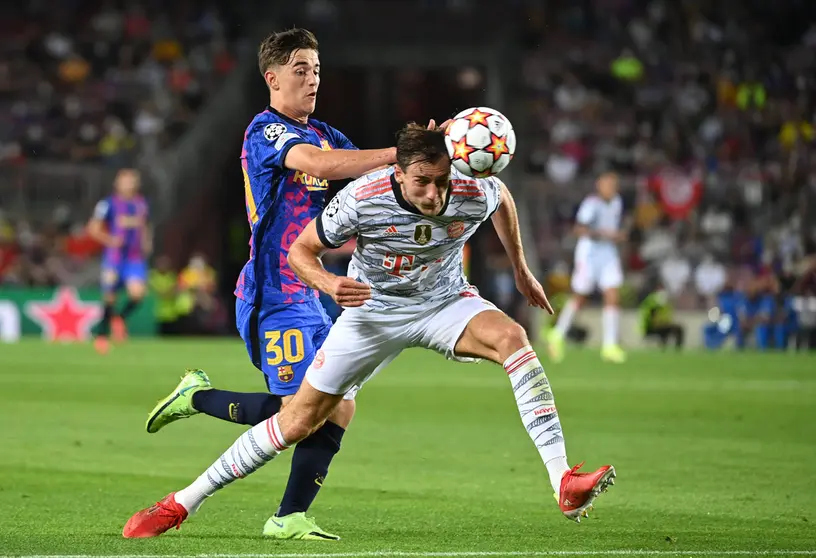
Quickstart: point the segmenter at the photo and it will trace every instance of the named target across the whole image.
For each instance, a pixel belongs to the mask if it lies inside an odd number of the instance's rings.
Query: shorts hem
[[[321,392],[325,393],[329,395],[346,395],[354,386],[351,387],[347,390],[338,389],[333,387],[329,387],[328,384],[311,379],[307,377],[303,379],[308,382],[312,387]]]
[[[472,363],[481,362],[483,358],[459,356],[455,354],[455,346],[461,338],[469,324],[474,318],[485,311],[495,310],[499,309],[487,301],[483,299],[484,303],[484,306],[473,311],[466,319],[462,320],[463,325],[459,328],[452,344],[445,352],[445,357],[450,360],[465,363]]]

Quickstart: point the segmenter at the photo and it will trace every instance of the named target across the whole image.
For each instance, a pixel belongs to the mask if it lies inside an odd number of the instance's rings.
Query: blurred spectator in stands
[[[216,295],[217,284],[215,271],[208,263],[203,254],[194,252],[187,265],[181,272],[179,276],[179,287],[181,291],[189,293],[193,298],[194,303],[189,322],[196,330],[187,333],[204,334],[217,334],[224,333],[226,329],[227,315],[224,306]]]
[[[769,288],[769,284],[765,278],[755,278],[747,285],[741,306],[738,312],[739,322],[739,328],[737,332],[737,347],[742,349],[748,344],[752,344],[756,349],[765,350],[769,348],[771,344],[772,325],[775,312],[775,299]]]
[[[683,326],[673,321],[673,307],[666,289],[659,288],[649,294],[642,302],[639,308],[641,333],[645,339],[657,338],[661,348],[666,349],[670,339],[677,351],[683,348],[685,336],[685,330]]]
[[[706,254],[694,272],[694,277],[696,292],[701,297],[706,307],[710,307],[716,303],[716,295],[724,288],[727,278],[727,273],[725,267],[720,263],[710,254]]]
[[[149,273],[149,287],[156,299],[155,313],[160,335],[176,335],[184,333],[184,317],[191,313],[193,304],[193,294],[179,288],[179,280],[178,275],[172,267],[172,262],[168,256],[164,255],[157,258],[155,267]]]

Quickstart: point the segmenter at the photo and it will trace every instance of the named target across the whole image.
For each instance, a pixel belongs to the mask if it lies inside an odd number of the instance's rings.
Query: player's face
[[[120,170],[116,177],[115,184],[115,189],[118,194],[125,197],[133,197],[139,190],[140,181],[138,172],[131,170]]]
[[[599,194],[606,200],[612,199],[618,192],[618,179],[616,174],[612,173],[607,173],[600,176],[597,181],[597,186]]]
[[[401,185],[404,198],[424,215],[431,216],[439,215],[448,194],[450,171],[450,160],[446,157],[442,157],[437,163],[423,162],[411,163],[404,171],[397,165],[395,172],[397,180]]]
[[[316,103],[316,96],[320,81],[320,63],[317,51],[310,49],[300,49],[295,51],[286,65],[275,67],[274,71],[268,72],[271,76],[267,78],[274,95],[279,96],[280,101],[285,108],[299,115],[308,116],[314,112]]]

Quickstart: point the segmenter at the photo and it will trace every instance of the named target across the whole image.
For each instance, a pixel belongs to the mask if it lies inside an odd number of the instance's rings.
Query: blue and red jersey
[[[314,177],[300,171],[288,169],[283,165],[290,148],[300,144],[309,144],[324,149],[357,149],[341,132],[318,120],[309,119],[307,124],[302,124],[281,114],[270,106],[265,111],[257,115],[246,130],[241,157],[247,214],[251,231],[249,259],[239,277],[235,291],[237,297],[256,306],[264,304],[299,303],[315,299],[319,294],[300,281],[287,264],[289,248],[305,226],[323,210],[329,185],[328,180]]]
[[[140,195],[131,198],[127,198],[114,194],[96,203],[93,217],[105,223],[108,234],[123,241],[119,247],[105,247],[103,257],[103,266],[116,266],[125,263],[145,260],[144,243],[145,233],[149,219],[149,210],[146,200]]]

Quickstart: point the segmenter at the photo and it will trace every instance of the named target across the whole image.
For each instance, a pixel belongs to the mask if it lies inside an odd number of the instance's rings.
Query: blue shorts
[[[236,298],[236,326],[254,365],[265,374],[268,388],[271,393],[282,396],[294,394],[298,389],[312,360],[328,335],[332,322],[317,298],[308,302],[267,305],[259,309],[244,300]]]
[[[118,290],[129,282],[133,281],[146,282],[148,274],[147,263],[143,260],[137,261],[124,261],[117,264],[111,264],[107,262],[103,262],[101,274],[101,287],[104,292],[110,292]]]

